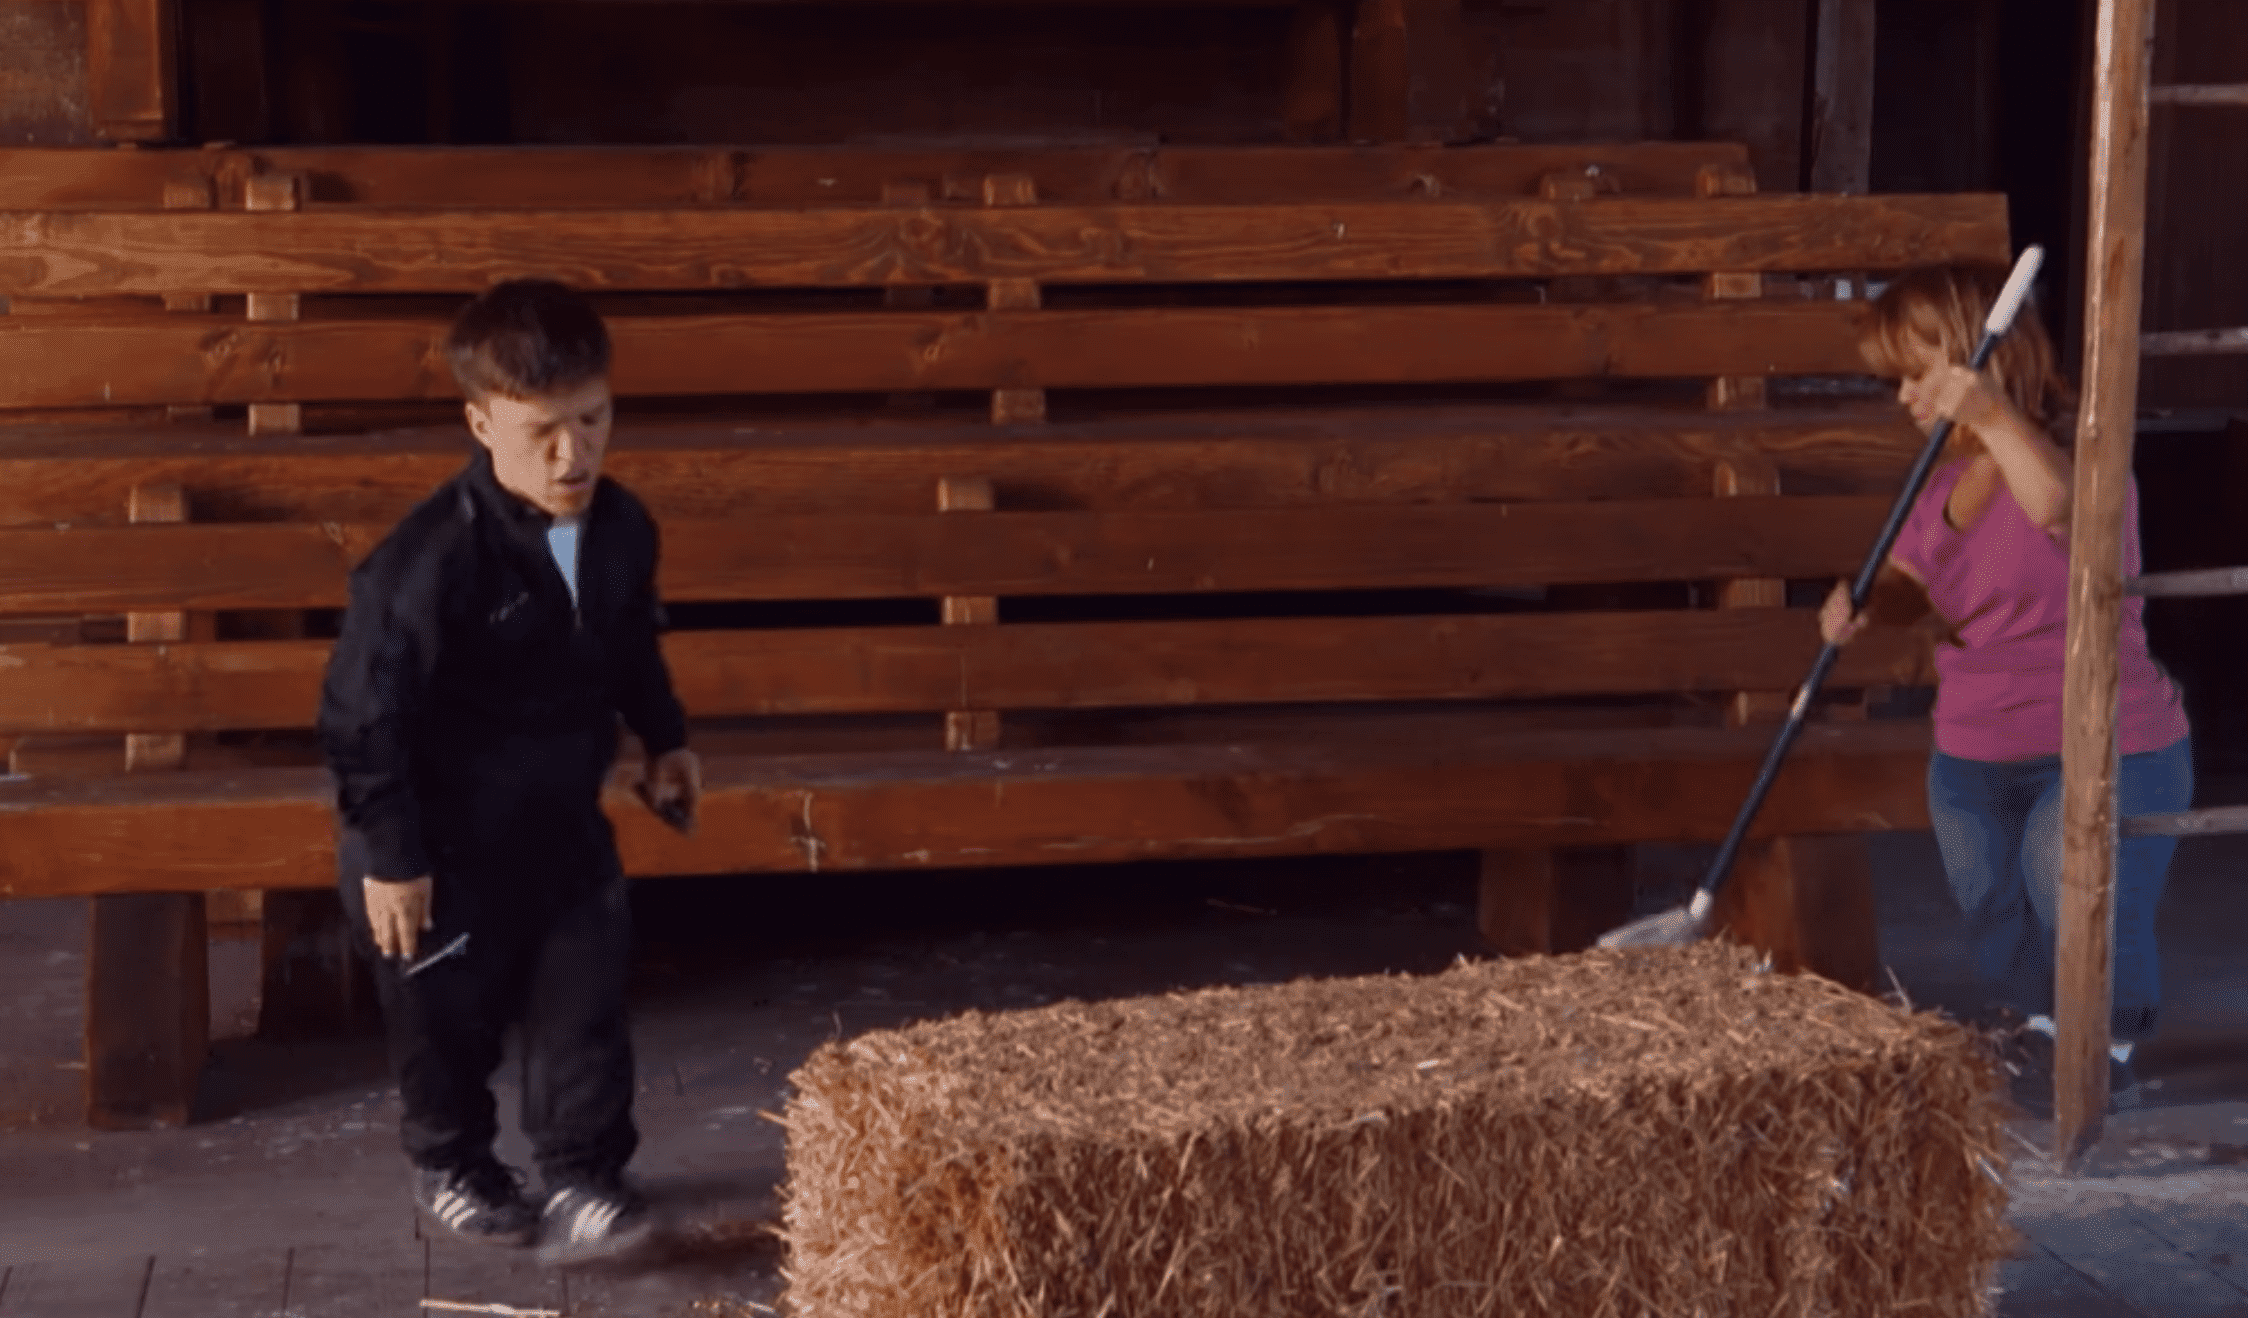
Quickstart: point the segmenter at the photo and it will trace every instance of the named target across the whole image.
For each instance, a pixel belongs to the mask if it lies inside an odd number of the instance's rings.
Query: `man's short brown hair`
[[[608,375],[612,348],[605,325],[588,300],[563,284],[549,279],[516,279],[496,284],[471,301],[458,315],[447,338],[446,355],[456,382],[468,401],[478,402],[495,396],[520,399],[549,396]]]

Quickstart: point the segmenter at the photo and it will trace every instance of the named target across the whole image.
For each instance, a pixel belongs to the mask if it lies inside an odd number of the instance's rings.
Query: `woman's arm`
[[[1910,567],[1891,556],[1876,577],[1865,609],[1853,618],[1848,615],[1849,581],[1838,581],[1821,609],[1821,633],[1829,643],[1843,644],[1854,638],[1868,623],[1884,626],[1911,626],[1932,611],[1924,585]]]
[[[2066,530],[2074,471],[2069,456],[2019,410],[1989,378],[1955,365],[1946,368],[1943,378],[1935,382],[1936,412],[1972,429],[1995,461],[2011,495],[2033,523],[2056,537]]]

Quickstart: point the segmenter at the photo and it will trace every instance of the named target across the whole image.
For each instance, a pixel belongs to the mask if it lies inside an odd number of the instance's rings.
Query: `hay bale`
[[[793,1076],[784,1216],[790,1312],[809,1318],[1258,1318],[1265,1315],[1979,1315],[1995,1263],[2008,1254],[1999,1086],[1990,1061],[1960,1026],[1895,1009],[1817,978],[1763,974],[1744,949],[1714,945],[1464,964],[1438,976],[1315,981],[958,1017],[820,1047]]]

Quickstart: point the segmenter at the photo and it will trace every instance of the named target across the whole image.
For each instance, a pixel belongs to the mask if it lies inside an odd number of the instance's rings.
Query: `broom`
[[[1726,881],[1738,851],[1787,754],[1804,725],[1809,706],[1840,655],[1840,644],[1827,642],[1793,700],[1787,718],[1766,755],[1752,787],[1693,897],[1686,905],[1635,920],[1602,936],[1597,943],[1604,948],[1684,945],[1707,935],[1715,897]],[[1856,616],[1865,606],[1876,578],[1953,428],[1952,419],[1943,417],[1933,429],[1850,591],[1850,616]],[[2032,245],[2022,252],[1985,322],[1983,333],[1968,365],[1979,373],[2011,328],[2043,260],[2042,247]]]

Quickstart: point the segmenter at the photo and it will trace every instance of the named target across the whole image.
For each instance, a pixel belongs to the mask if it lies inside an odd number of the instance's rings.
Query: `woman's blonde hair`
[[[1861,344],[1863,356],[1875,373],[1892,379],[1904,376],[1914,364],[1913,343],[1932,345],[1948,362],[1963,365],[1969,361],[1982,333],[1984,322],[2005,281],[2006,270],[1980,267],[1939,267],[1911,270],[1892,281],[1872,305],[1870,320]],[[2070,436],[2056,432],[2063,417],[2075,407],[2074,393],[2059,370],[2053,346],[2033,305],[2025,306],[2007,337],[1996,347],[1987,370],[2026,418],[2052,434],[2055,441],[2065,446]]]

